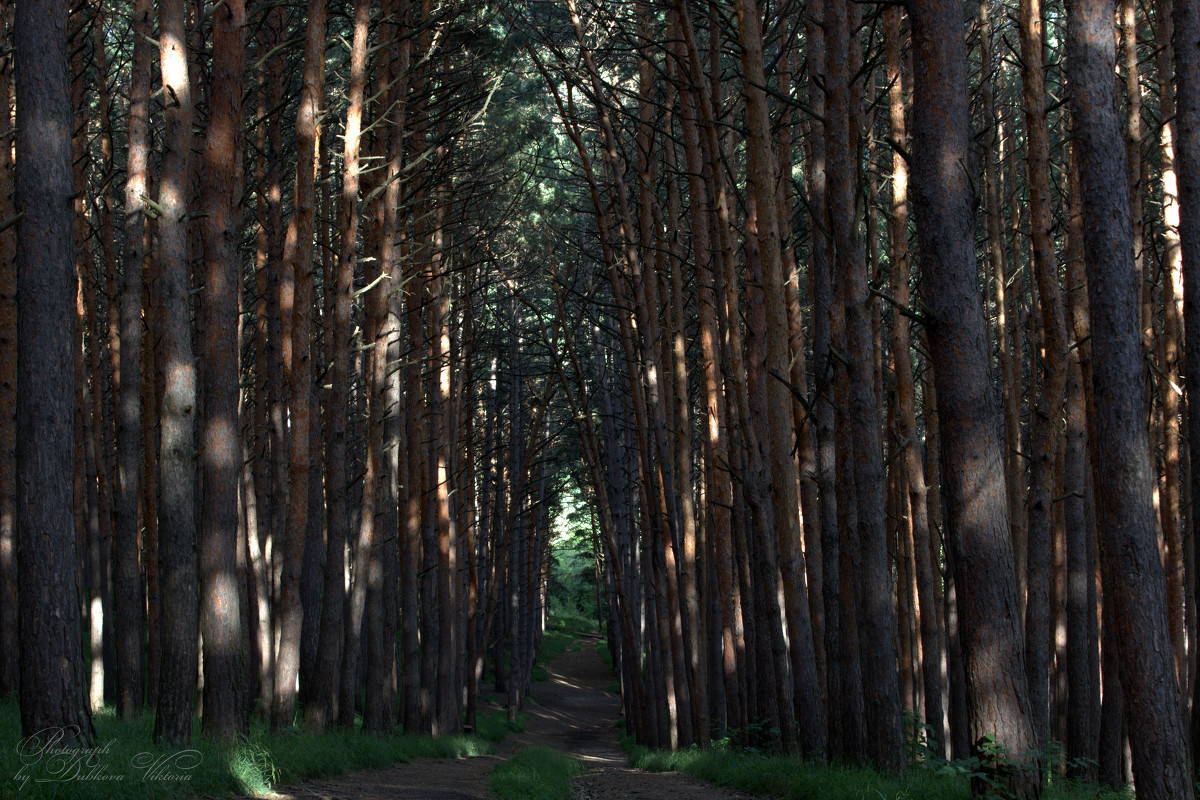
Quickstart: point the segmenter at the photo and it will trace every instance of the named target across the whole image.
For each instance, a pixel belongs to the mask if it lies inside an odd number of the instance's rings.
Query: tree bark
[[[1176,173],[1178,178],[1179,230],[1184,293],[1185,360],[1190,365],[1200,364],[1200,297],[1196,294],[1200,286],[1200,4],[1193,2],[1176,2],[1173,9],[1176,95],[1175,138]],[[1193,501],[1200,496],[1200,464],[1196,461],[1200,450],[1200,369],[1186,369],[1185,374],[1189,450],[1192,459],[1190,488]],[[1195,690],[1200,681],[1194,681],[1191,723],[1193,765],[1200,763],[1200,703],[1195,702]],[[1193,512],[1189,520],[1193,541],[1200,530],[1200,515]],[[1193,581],[1200,570],[1200,547],[1193,556]]]
[[[197,383],[193,356],[188,273],[187,202],[191,189],[189,155],[192,144],[193,99],[187,64],[185,12],[182,0],[168,0],[160,5],[160,56],[164,92],[167,98],[165,148],[159,190],[158,254],[159,266],[157,286],[162,317],[162,342],[164,382],[160,416],[160,529],[161,615],[162,647],[155,738],[175,746],[186,746],[191,742],[195,691],[198,675],[198,598],[196,464],[196,421]]]
[[[908,239],[908,164],[902,152],[894,150],[892,160],[892,206],[889,233],[892,267],[891,286],[896,307],[893,311],[891,350],[896,364],[897,426],[912,532],[918,603],[924,704],[924,723],[930,727],[930,748],[943,754],[947,740],[943,717],[941,678],[943,650],[937,619],[934,583],[941,578],[931,541],[924,465],[919,452],[908,309],[911,301],[909,285],[910,275]],[[904,85],[901,64],[901,15],[899,9],[888,9],[884,19],[888,66],[890,129],[893,141],[906,148],[908,139],[904,111]]]
[[[905,768],[905,760],[895,641],[897,623],[888,561],[882,452],[879,437],[867,265],[857,227],[854,191],[857,130],[851,130],[853,83],[848,57],[859,38],[848,30],[848,4],[833,0],[826,5],[826,32],[829,37],[827,114],[831,124],[829,143],[829,215],[836,261],[844,278],[839,288],[840,301],[845,307],[848,413],[854,452],[854,487],[862,576],[862,612],[859,616],[865,710],[870,758],[878,768],[899,773]]]
[[[286,281],[282,313],[292,315],[291,336],[284,335],[284,365],[288,375],[291,399],[290,476],[285,540],[276,544],[283,552],[283,573],[281,578],[278,647],[271,726],[276,733],[293,726],[303,613],[299,594],[305,535],[308,525],[308,488],[310,477],[309,429],[311,409],[312,366],[310,362],[313,296],[313,242],[315,191],[315,161],[318,130],[318,111],[323,100],[326,3],[312,0],[308,8],[303,83],[296,125],[297,157],[294,209],[285,244]]]
[[[945,493],[967,684],[972,744],[981,751],[989,736],[1012,757],[1035,767],[1005,775],[1008,791],[1024,799],[1038,797],[1041,784],[1024,667],[1004,476],[1000,410],[996,405],[984,322],[976,280],[971,181],[966,169],[971,151],[965,48],[957,5],[941,0],[915,0],[909,5],[913,26],[914,113],[913,194],[923,271],[923,294],[929,309],[927,325],[938,399],[939,432],[943,440]],[[995,770],[997,765],[984,762],[985,769]]]
[[[17,536],[21,723],[23,736],[49,737],[48,729],[62,729],[64,743],[90,745],[96,736],[85,698],[78,591],[75,579],[76,558],[72,482],[74,454],[73,353],[74,247],[70,84],[67,51],[67,5],[61,0],[32,0],[16,7],[14,46],[16,69],[16,210],[21,215],[17,230]]]
[[[1112,625],[1119,636],[1121,681],[1127,725],[1139,734],[1129,736],[1138,796],[1151,799],[1185,796],[1190,790],[1191,774],[1182,711],[1169,637],[1163,569],[1158,550],[1152,501],[1153,477],[1146,421],[1137,277],[1134,261],[1134,233],[1127,193],[1125,156],[1113,74],[1116,53],[1111,3],[1104,0],[1076,0],[1068,5],[1068,77],[1072,86],[1071,107],[1082,189],[1084,236],[1093,347],[1105,356],[1092,364],[1097,426],[1096,448],[1099,468],[1096,472],[1097,522],[1103,554],[1111,562],[1113,594],[1105,593],[1105,626]]]
[[[1027,515],[1027,577],[1028,595],[1025,620],[1025,653],[1034,727],[1039,747],[1044,747],[1050,734],[1049,699],[1049,668],[1051,660],[1051,617],[1050,587],[1053,568],[1051,556],[1052,502],[1055,489],[1055,461],[1062,435],[1061,416],[1066,379],[1066,354],[1065,326],[1051,224],[1049,142],[1046,115],[1045,77],[1042,57],[1044,46],[1040,0],[1022,0],[1020,7],[1021,60],[1026,137],[1027,166],[1032,260],[1038,291],[1044,371],[1033,419],[1031,470]]]
[[[213,71],[209,94],[210,113],[202,176],[202,195],[205,271],[203,339],[204,416],[201,433],[203,497],[200,522],[201,631],[204,645],[204,703],[203,728],[205,736],[229,746],[245,727],[239,687],[243,679],[241,614],[237,575],[238,484],[240,468],[238,299],[241,279],[239,215],[235,213],[240,133],[242,122],[244,0],[229,0],[213,12]]]
[[[0,233],[0,695],[17,697],[19,689],[18,655],[20,647],[19,636],[16,497],[16,427],[17,277],[15,259],[16,230]],[[12,129],[14,58],[7,56],[0,59],[0,126],[7,136]],[[14,215],[12,148],[0,148],[0,218],[11,219]],[[0,30],[10,42],[11,3],[3,2],[0,6]]]

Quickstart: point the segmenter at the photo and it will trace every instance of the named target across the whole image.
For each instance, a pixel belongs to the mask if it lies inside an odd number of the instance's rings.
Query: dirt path
[[[507,738],[503,746],[517,748],[532,744],[541,744],[560,749],[579,759],[587,771],[574,782],[575,799],[580,800],[639,800],[643,798],[659,800],[742,800],[753,796],[712,785],[681,773],[652,773],[629,768],[626,754],[620,747],[619,730],[614,726],[621,713],[620,698],[605,690],[613,681],[612,674],[597,653],[595,646],[600,637],[584,636],[582,649],[576,651],[573,645],[549,666],[550,682],[535,684],[534,693],[536,702],[530,702],[525,709],[535,718],[526,733]]]
[[[487,776],[497,764],[529,745],[542,745],[565,751],[580,760],[587,771],[573,784],[577,800],[741,800],[752,796],[719,788],[679,773],[649,773],[629,768],[615,724],[621,712],[619,698],[605,689],[614,680],[595,649],[600,637],[582,636],[580,650],[574,643],[548,667],[550,681],[536,683],[524,710],[533,717],[526,732],[511,735],[497,747],[497,755],[465,759],[427,759],[325,780],[305,780],[295,785],[277,788],[277,800],[496,800],[487,787]]]

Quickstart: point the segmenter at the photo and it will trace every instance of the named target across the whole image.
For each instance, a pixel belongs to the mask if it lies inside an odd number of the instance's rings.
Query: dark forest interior
[[[905,0],[538,0],[219,0],[0,0],[0,691],[20,713],[10,741],[64,731],[65,744],[96,744],[95,715],[153,722],[147,745],[236,747],[250,732],[456,735],[481,728],[481,702],[499,703],[515,725],[534,684],[542,638],[563,619],[601,630],[613,659],[625,735],[651,750],[717,747],[870,767],[885,775],[953,768],[976,797],[1036,798],[1062,784],[1135,790],[1139,800],[1194,797],[1200,732],[1197,666],[1200,464],[1200,285],[1200,3],[1195,0]]]

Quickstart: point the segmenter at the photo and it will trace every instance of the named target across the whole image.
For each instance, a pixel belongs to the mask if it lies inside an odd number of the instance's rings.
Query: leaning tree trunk
[[[1179,229],[1184,291],[1185,362],[1192,366],[1200,363],[1200,256],[1200,3],[1179,1],[1175,3],[1173,12],[1176,79],[1175,151],[1179,201]],[[1200,451],[1200,370],[1188,368],[1185,372],[1187,402],[1189,450],[1193,458],[1190,487],[1193,499],[1200,498],[1200,464],[1195,460]],[[1193,764],[1200,763],[1200,703],[1193,702],[1191,720]],[[1200,529],[1200,515],[1193,513],[1190,520],[1193,538]],[[1193,557],[1200,560],[1200,547]],[[1198,561],[1192,565],[1194,570],[1200,565]],[[1193,691],[1200,682],[1194,681]]]
[[[968,691],[971,740],[979,749],[989,735],[1014,758],[1026,760],[1036,747],[1025,677],[1003,466],[1002,418],[996,400],[981,301],[976,279],[971,176],[964,168],[971,158],[970,118],[966,75],[966,58],[959,5],[945,0],[915,0],[909,5],[913,26],[914,111],[913,198],[923,270],[923,293],[929,308],[927,327],[937,390],[940,431],[944,444],[947,514]],[[1040,768],[1010,773],[1005,779],[1012,795],[1035,799],[1040,793]]]
[[[1121,678],[1138,797],[1147,800],[1185,797],[1192,791],[1187,739],[1168,628],[1164,572],[1157,543],[1153,499],[1153,466],[1145,421],[1144,370],[1139,329],[1139,294],[1134,258],[1134,235],[1126,181],[1126,159],[1113,75],[1115,56],[1112,4],[1109,0],[1076,0],[1068,5],[1068,75],[1071,85],[1071,108],[1082,190],[1084,237],[1093,348],[1100,355],[1093,363],[1093,386],[1096,402],[1096,516],[1102,550],[1112,569],[1112,594],[1105,593],[1105,626],[1112,625],[1118,634]]]

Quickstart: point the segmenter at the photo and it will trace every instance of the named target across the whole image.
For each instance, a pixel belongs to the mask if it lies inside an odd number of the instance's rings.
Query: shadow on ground
[[[529,745],[541,745],[559,749],[579,759],[587,771],[572,785],[578,800],[632,800],[639,797],[660,800],[741,800],[752,796],[713,786],[680,773],[649,773],[630,768],[620,745],[617,723],[621,710],[619,697],[605,690],[613,676],[596,651],[597,636],[580,636],[583,647],[574,651],[574,643],[548,667],[549,681],[536,683],[524,710],[532,716],[526,732],[511,735],[497,747],[497,755],[463,759],[430,759],[328,779],[313,779],[277,789],[277,800],[495,800],[487,785],[488,775],[497,764]]]

